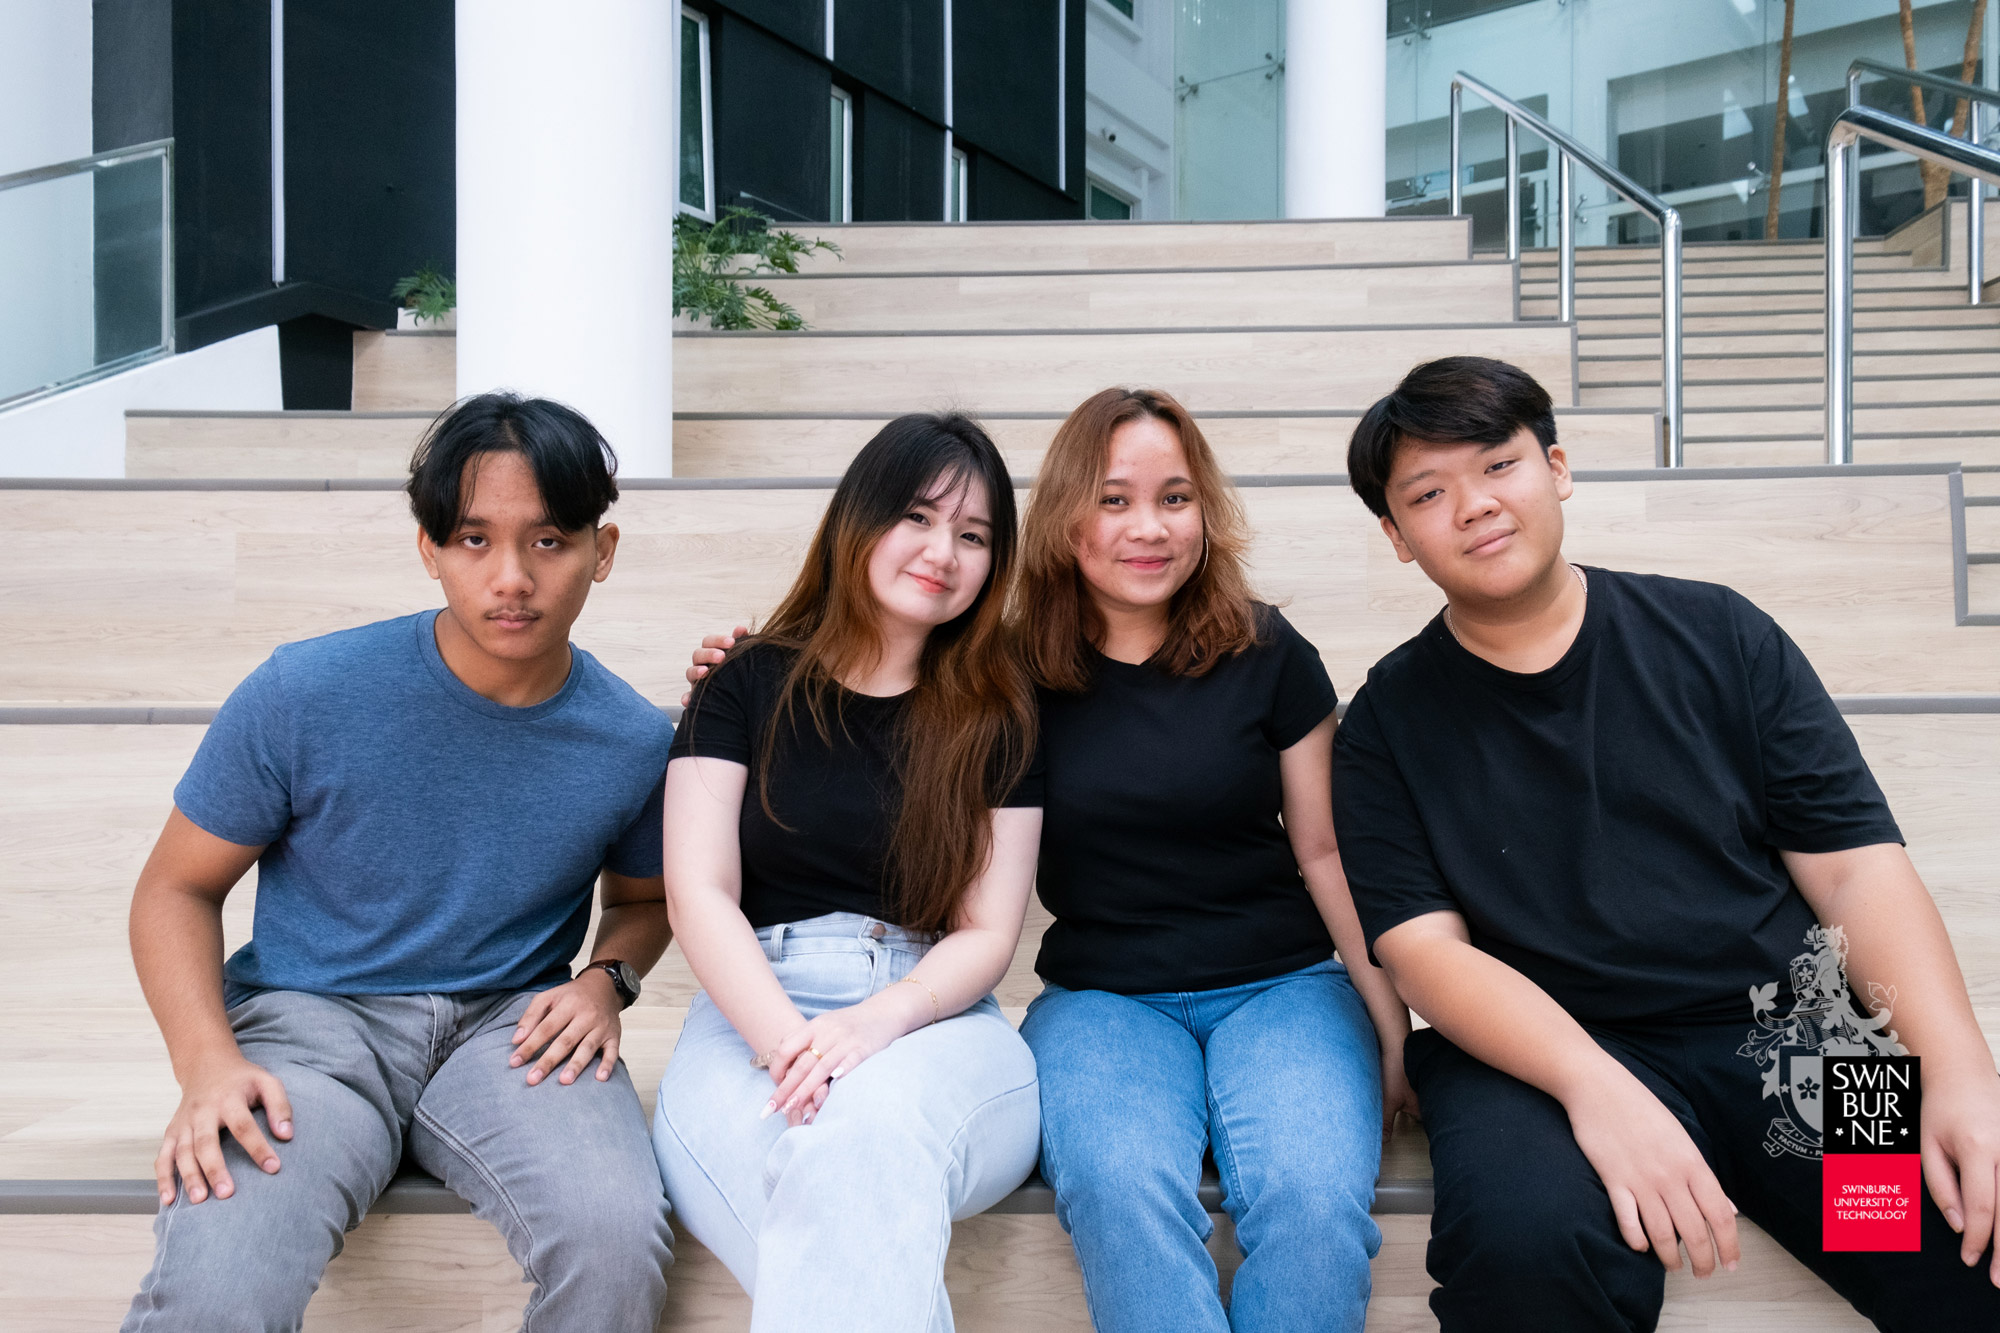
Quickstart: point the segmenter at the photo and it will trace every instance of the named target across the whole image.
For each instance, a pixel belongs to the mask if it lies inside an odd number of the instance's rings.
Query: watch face
[[[636,997],[640,991],[641,981],[639,973],[628,963],[621,961],[617,965],[617,979],[621,987],[632,996]]]

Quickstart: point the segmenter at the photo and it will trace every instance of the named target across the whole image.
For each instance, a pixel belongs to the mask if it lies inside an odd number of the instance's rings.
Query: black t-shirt
[[[745,765],[750,771],[740,813],[741,907],[753,927],[804,920],[834,912],[852,912],[885,919],[884,883],[887,854],[903,795],[897,760],[909,696],[875,697],[842,690],[828,717],[829,741],[820,737],[804,697],[796,697],[788,727],[778,715],[778,695],[795,654],[774,646],[753,644],[714,670],[698,685],[669,751],[669,760],[692,756],[717,758]],[[1043,804],[1040,759],[999,804],[1032,807]],[[767,813],[760,793],[766,731],[775,719],[782,728],[772,758],[769,792],[779,823]]]
[[[1818,853],[1902,840],[1851,732],[1801,651],[1773,620],[1737,593],[1717,585],[1589,568],[1586,616],[1573,645],[1551,669],[1527,674],[1502,670],[1464,649],[1439,617],[1376,665],[1351,703],[1336,739],[1335,813],[1345,869],[1370,946],[1398,923],[1441,909],[1461,912],[1475,945],[1521,971],[1579,1020],[1603,1024],[1750,1019],[1749,987],[1776,982],[1789,991],[1787,961],[1804,950],[1814,915],[1789,878],[1779,850]]]
[[[1037,887],[1054,920],[1044,936],[1035,970],[1062,987],[1135,994],[1216,989],[1265,979],[1330,958],[1333,944],[1301,878],[1283,827],[1279,755],[1334,712],[1336,695],[1316,650],[1273,608],[1259,607],[1260,643],[1194,678],[1096,656],[1092,686],[1082,694],[1043,693],[1040,715],[1048,785]]]

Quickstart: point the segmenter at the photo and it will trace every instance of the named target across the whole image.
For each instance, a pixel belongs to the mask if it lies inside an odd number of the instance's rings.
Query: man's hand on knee
[[[1685,1243],[1696,1277],[1708,1277],[1718,1262],[1732,1271],[1740,1259],[1735,1207],[1678,1119],[1636,1078],[1621,1066],[1564,1103],[1578,1144],[1606,1188],[1623,1238],[1635,1251],[1653,1250],[1670,1272],[1681,1268],[1679,1245]]]
[[[621,1005],[612,983],[605,972],[591,967],[574,981],[539,992],[524,1011],[511,1038],[515,1049],[508,1063],[515,1069],[534,1059],[525,1082],[533,1087],[568,1060],[557,1080],[562,1085],[572,1084],[598,1056],[597,1080],[608,1081],[616,1069],[622,1032]]]
[[[155,1166],[162,1207],[174,1203],[176,1171],[191,1203],[202,1203],[212,1192],[217,1199],[230,1197],[235,1188],[225,1164],[220,1135],[225,1130],[235,1137],[243,1151],[268,1174],[279,1171],[279,1158],[255,1120],[252,1109],[262,1106],[273,1135],[283,1141],[292,1137],[292,1113],[282,1082],[273,1074],[239,1055],[218,1058],[197,1067],[183,1083],[182,1101],[170,1122]]]

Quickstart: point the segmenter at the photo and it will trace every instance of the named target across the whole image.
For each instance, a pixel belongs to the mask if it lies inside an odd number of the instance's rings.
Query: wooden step
[[[1567,327],[1493,324],[1399,329],[1267,329],[1191,332],[1006,334],[933,332],[924,335],[793,333],[695,333],[675,337],[675,408],[683,412],[893,412],[949,405],[977,412],[1065,411],[1108,384],[1146,384],[1170,389],[1195,411],[1364,407],[1383,394],[1414,364],[1438,356],[1467,352],[1502,357],[1533,373],[1561,403],[1570,400],[1572,337]],[[443,352],[452,334],[412,337],[386,332],[355,362],[356,409],[439,409],[452,401],[456,376]]]
[[[835,242],[842,249],[838,258],[819,251],[807,260],[811,272],[874,273],[932,273],[1133,268],[1169,269],[1468,260],[1470,256],[1470,218],[1425,217],[1372,220],[1116,224],[1049,222],[1011,223],[798,225],[794,231]]]
[[[433,418],[430,413],[175,413],[128,413],[126,476],[137,478],[249,478],[398,477],[404,475],[414,443]],[[886,417],[744,417],[681,417],[675,422],[675,471],[681,477],[836,477]],[[1312,415],[1204,414],[1203,430],[1227,469],[1235,474],[1343,472],[1347,442],[1360,413],[1353,409]],[[1560,409],[1557,428],[1576,465],[1599,468],[1648,466],[1654,459],[1658,411]],[[1053,414],[988,418],[985,424],[1018,475],[1032,475],[1061,416]]]
[[[1986,624],[2000,624],[2000,563],[1983,562],[1968,566],[1968,611]]]
[[[1855,310],[1857,338],[1863,330],[1878,329],[1974,330],[2000,327],[2000,304],[1973,307],[1960,304],[1916,309]],[[1684,337],[1710,333],[1749,334],[1760,332],[1810,332],[1823,335],[1823,312],[1817,303],[1808,309],[1749,309],[1728,313],[1687,313],[1683,323]],[[1660,333],[1657,301],[1642,312],[1622,314],[1579,312],[1579,332],[1583,338],[1604,335]]]
[[[1775,311],[1790,314],[1822,312],[1824,308],[1824,290],[1815,286],[1754,294],[1710,293],[1684,293],[1684,316],[1727,314],[1759,315]],[[1857,288],[1854,303],[1855,311],[1928,311],[1939,308],[1982,309],[1965,305],[1963,293],[1950,288]],[[1580,290],[1575,298],[1579,317],[1593,319],[1610,316],[1658,314],[1660,303],[1658,293],[1627,295]],[[1553,318],[1557,307],[1555,296],[1523,292],[1521,300],[1521,318]]]
[[[1941,405],[1992,403],[1997,386],[1990,375],[1958,377],[1856,377],[1853,388],[1857,408],[1902,405],[1920,409]],[[1824,381],[1816,375],[1808,379],[1747,380],[1738,382],[1688,380],[1684,386],[1684,403],[1689,410],[1766,406],[1807,407],[1824,405]],[[1585,386],[1580,395],[1584,405],[1602,407],[1640,407],[1660,401],[1658,380],[1646,382]]]
[[[1825,463],[1824,434],[1812,434],[1800,437],[1724,439],[1694,435],[1691,431],[1711,428],[1695,417],[1684,453],[1686,466],[1756,468],[1814,466]],[[2000,430],[1985,435],[1965,434],[1879,438],[1858,435],[1854,443],[1854,462],[1865,465],[1960,464],[1971,466],[2000,463]]]
[[[1065,411],[1108,384],[1145,384],[1170,390],[1195,412],[1365,407],[1390,390],[1413,365],[1439,356],[1472,353],[1507,359],[1537,377],[1560,403],[1571,397],[1572,337],[1567,327],[1499,325],[1367,330],[1336,329],[1121,333],[865,335],[781,334],[699,334],[676,339],[675,407],[690,412],[871,412],[951,405],[978,412]]]
[[[810,329],[832,331],[1126,329],[1495,323],[1514,319],[1513,268],[1506,263],[1470,262],[1306,268],[1220,269],[849,276],[839,271],[759,279],[779,299],[795,307]]]
[[[1896,353],[1912,356],[2000,351],[2000,323],[1968,327],[1856,328],[1855,347],[1857,357]],[[1715,356],[1760,357],[1770,355],[1802,355],[1824,359],[1824,329],[1816,323],[1811,329],[1758,331],[1748,328],[1683,334],[1683,354],[1690,364],[1698,357]],[[1579,331],[1579,359],[1586,361],[1605,356],[1659,356],[1660,346],[1658,332],[1606,333],[1593,325]]]
[[[693,477],[834,476],[845,470],[848,461],[887,419],[879,417],[744,416],[678,417],[675,424],[675,464],[677,475]],[[1200,418],[1203,433],[1227,470],[1236,475],[1345,472],[1347,446],[1361,412],[1347,409],[1310,415],[1207,413]],[[1578,468],[1639,468],[1653,465],[1659,429],[1657,411],[1558,409],[1557,433]],[[983,423],[1018,477],[1034,475],[1061,416],[1052,414],[986,417]]]
[[[1890,377],[1904,380],[1922,377],[1937,383],[1947,396],[1962,386],[1964,376],[1993,377],[2000,374],[2000,349],[1957,348],[1917,352],[1857,351],[1853,362],[1858,383]],[[1809,379],[1820,382],[1826,362],[1821,352],[1749,354],[1745,352],[1718,354],[1705,352],[1683,357],[1684,384],[1689,385],[1776,379]],[[1645,381],[1658,385],[1660,372],[1658,355],[1634,356],[1591,353],[1579,355],[1579,383],[1584,387]]]
[[[1951,404],[1858,404],[1854,412],[1856,437],[1908,438],[1930,432],[1968,432],[1981,435],[1995,431],[2000,412],[2000,400]],[[1691,411],[1687,413],[1686,435],[1690,439],[1741,441],[1763,438],[1824,438],[1825,414],[1821,405],[1767,407],[1726,407]]]
[[[128,478],[205,477],[304,477],[406,477],[414,447],[435,416],[433,412],[344,412],[322,411],[252,412],[127,411],[125,473]]]
[[[394,490],[284,491],[22,489],[0,492],[0,527],[23,536],[0,581],[14,620],[0,652],[0,703],[214,703],[279,643],[437,604],[436,585],[421,573],[404,498]],[[1568,548],[1577,560],[1731,582],[1781,618],[1838,693],[2000,690],[2000,642],[1954,628],[1947,479],[1939,471],[1908,474],[1728,479],[1668,474],[1646,481],[1585,481],[1567,506]],[[827,491],[633,486],[615,512],[624,534],[617,570],[590,598],[576,640],[660,703],[678,701],[687,650],[704,634],[766,611],[790,581]],[[1375,659],[1414,633],[1438,608],[1438,594],[1413,567],[1396,562],[1371,515],[1343,486],[1246,486],[1256,580],[1322,648],[1337,687],[1351,693]]]

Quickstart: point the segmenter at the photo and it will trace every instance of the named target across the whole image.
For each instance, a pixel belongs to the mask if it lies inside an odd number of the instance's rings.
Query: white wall
[[[94,331],[92,271],[93,219],[90,177],[0,192],[0,399],[89,369],[92,363]],[[90,0],[0,0],[0,176],[90,155],[92,148],[92,8]]]
[[[209,411],[276,411],[282,407],[276,327],[265,327],[188,353],[177,355],[0,412],[0,477],[119,477],[125,474],[125,411],[139,409]]]
[[[89,155],[92,149],[92,0],[0,0],[0,175]]]
[[[1081,0],[1085,7],[1086,63],[1085,135],[1087,173],[1137,202],[1134,215],[1146,221],[1174,218],[1174,0],[1135,0],[1132,20],[1102,0]]]

